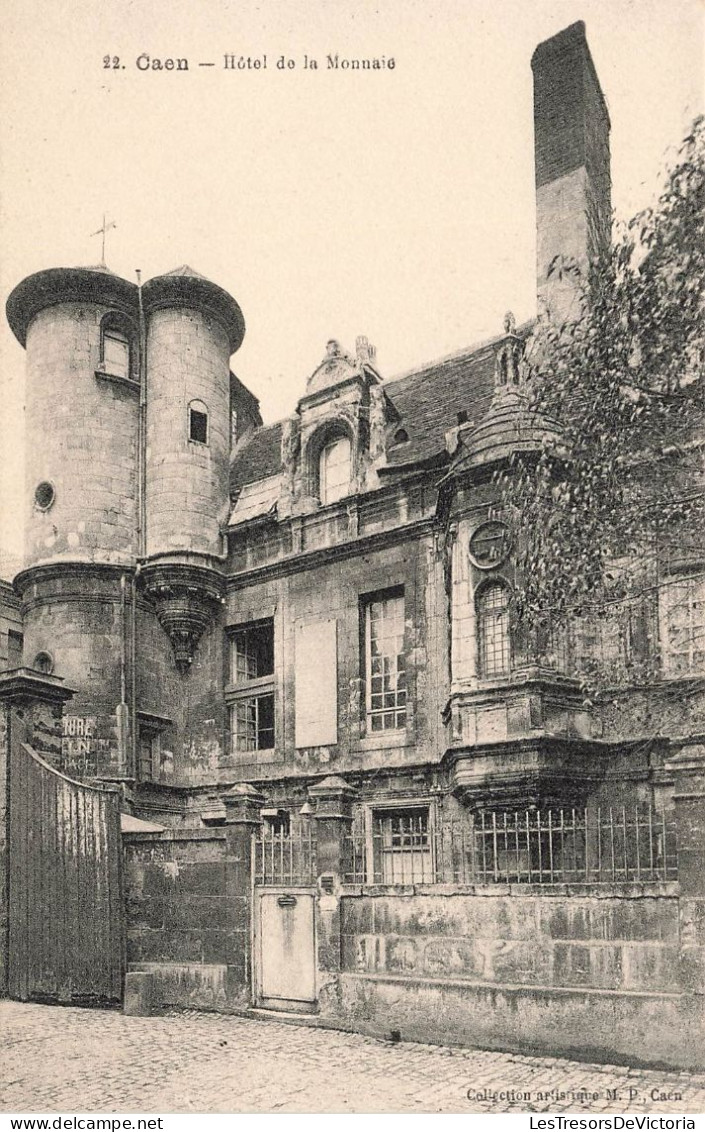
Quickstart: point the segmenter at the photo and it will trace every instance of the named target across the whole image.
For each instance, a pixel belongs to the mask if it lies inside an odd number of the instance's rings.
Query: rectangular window
[[[701,674],[705,671],[705,576],[672,576],[663,581],[659,596],[659,625],[662,662],[664,673],[673,677],[684,675]]]
[[[199,443],[206,444],[208,440],[208,421],[207,414],[191,407],[190,412],[190,439]]]
[[[116,330],[106,330],[103,339],[103,360],[106,372],[114,376],[129,377],[129,341],[125,335]]]
[[[407,691],[404,646],[404,594],[393,594],[373,598],[366,603],[364,609],[364,669],[366,696],[366,715],[368,732],[375,733],[404,728],[406,724]]]
[[[273,675],[274,667],[273,626],[271,621],[246,628],[235,633],[231,640],[231,684],[241,685],[260,678]]]
[[[350,487],[351,461],[351,446],[348,437],[339,437],[325,446],[321,453],[319,461],[319,494],[321,503],[326,504],[334,502],[349,494]]]
[[[408,884],[429,883],[433,882],[433,862],[429,811],[429,807],[414,807],[373,813],[373,847],[375,883],[390,884]]]
[[[9,629],[8,634],[8,665],[9,669],[17,668],[22,666],[23,650],[23,634]]]
[[[605,671],[623,668],[626,662],[628,641],[627,636],[628,610],[615,608],[608,612],[598,612],[575,619],[573,623],[573,648],[575,667],[578,672]]]
[[[228,701],[232,752],[239,753],[273,749],[275,745],[274,644],[273,621],[269,620],[244,627],[231,634],[229,645],[229,684],[226,695]]]
[[[161,747],[160,732],[140,729],[139,756],[139,780],[145,782],[155,781],[159,779]]]
[[[266,838],[267,834],[287,838],[291,837],[291,816],[288,810],[281,809],[277,809],[276,813],[262,811],[262,815],[264,822],[263,832]]]
[[[236,751],[245,751],[268,750],[274,748],[274,699],[273,692],[261,695],[240,699],[231,705],[231,727]]]

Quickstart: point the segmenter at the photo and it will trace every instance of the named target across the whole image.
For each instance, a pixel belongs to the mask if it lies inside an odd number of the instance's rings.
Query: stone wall
[[[231,584],[225,626],[232,630],[262,618],[273,618],[275,662],[275,750],[225,754],[221,763],[223,778],[262,782],[284,777],[292,779],[367,769],[398,768],[438,761],[444,741],[438,706],[445,694],[448,630],[441,560],[432,538],[423,536],[385,548],[316,563],[315,570],[301,569],[249,585]],[[391,590],[404,593],[405,637],[404,647],[407,661],[408,703],[406,729],[392,734],[365,734],[361,649],[361,620],[365,603],[372,595]],[[337,672],[337,742],[312,747],[296,746],[296,676],[296,625],[322,620],[335,621]]]
[[[335,993],[328,993],[321,1008],[356,1029],[379,1034],[397,1029],[404,1038],[548,1052],[599,1060],[617,1059],[693,1067],[702,1064],[703,996],[684,993],[681,970],[678,884],[656,886],[602,886],[584,894],[551,894],[506,886],[470,889],[430,889],[410,895],[384,893],[346,894],[341,901],[341,974]]]
[[[17,655],[23,633],[19,603],[10,583],[0,580],[0,671],[19,666],[23,662]],[[10,633],[15,634],[14,643],[10,638]]]
[[[132,570],[96,564],[68,563],[42,567],[21,575],[24,609],[24,652],[28,663],[42,651],[51,655],[55,672],[78,692],[64,722],[64,760],[58,768],[81,779],[99,777],[115,779],[132,777],[132,701],[133,697]],[[160,732],[159,761],[153,768],[154,779],[166,783],[215,783],[222,750],[225,719],[221,690],[223,678],[223,632],[219,621],[207,629],[200,641],[188,677],[178,673],[170,640],[138,588],[135,634],[135,705],[138,712],[153,718]],[[126,697],[122,723],[118,719],[123,691]],[[141,720],[138,713],[136,724],[138,746]]]
[[[150,316],[147,361],[149,394],[147,405],[147,554],[183,550],[221,554],[220,528],[227,518],[230,441],[230,406],[229,347],[227,335],[219,324],[195,311],[175,309],[155,310]],[[208,419],[207,444],[189,439],[189,404],[196,400],[206,406]]]
[[[93,304],[67,303],[50,306],[36,315],[27,334],[27,436],[34,439],[27,447],[25,510],[26,565],[63,558],[108,562],[130,562],[136,551],[136,450],[138,405],[135,391],[121,384],[98,379],[95,374],[100,362],[100,323],[109,308]],[[33,503],[36,486],[43,481],[53,484],[56,501],[45,511]]]
[[[158,1006],[187,1006],[223,1010],[246,1007],[251,1004],[251,839],[247,813],[242,824],[236,812],[234,821],[224,827],[124,833],[124,890],[128,972],[142,972],[150,975],[150,1000]],[[229,813],[248,805],[247,796],[228,797]]]

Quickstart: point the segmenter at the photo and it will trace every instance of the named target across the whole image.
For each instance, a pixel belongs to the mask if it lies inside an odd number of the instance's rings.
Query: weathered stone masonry
[[[528,410],[524,357],[534,342],[534,322],[518,327],[510,312],[498,337],[389,382],[382,379],[374,347],[361,335],[350,353],[332,338],[288,419],[264,427],[255,398],[229,369],[244,334],[243,313],[230,295],[186,266],[137,286],[101,266],[41,271],[20,283],[8,300],[9,325],[27,352],[27,460],[24,569],[1,593],[0,664],[22,688],[25,738],[53,768],[83,782],[116,785],[123,809],[126,1007],[139,1010],[179,1004],[222,1010],[297,1007],[332,1025],[417,1038],[694,1066],[700,1057],[705,983],[704,895],[705,705],[697,671],[674,674],[665,660],[654,688],[630,687],[588,704],[568,641],[530,639],[511,623],[508,597],[517,579],[493,476],[517,451],[528,455],[556,436],[552,425]],[[581,23],[538,46],[533,58],[537,217],[537,287],[540,310],[561,318],[577,309],[574,283],[548,275],[556,255],[570,257],[584,274],[594,249],[610,237],[609,116]],[[588,626],[578,659],[601,664],[600,626]],[[669,609],[655,593],[651,619],[667,640]],[[16,706],[0,711],[0,750]],[[705,608],[694,588],[688,611]],[[691,562],[685,584],[699,585]]]

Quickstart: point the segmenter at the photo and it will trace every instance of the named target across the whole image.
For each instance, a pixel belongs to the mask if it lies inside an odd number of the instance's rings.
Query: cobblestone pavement
[[[546,1112],[691,1113],[705,1109],[705,1076],[589,1064],[553,1058],[382,1041],[360,1035],[260,1019],[189,1012],[149,1018],[125,1017],[119,1012],[0,1002],[0,1107],[3,1112],[97,1113],[252,1112],[369,1112],[416,1113]],[[565,1097],[547,1096],[550,1090],[558,1090]]]

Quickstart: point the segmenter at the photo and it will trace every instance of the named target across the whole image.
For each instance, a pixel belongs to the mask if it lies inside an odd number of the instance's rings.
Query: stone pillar
[[[0,998],[7,995],[9,957],[7,953],[8,929],[8,875],[7,864],[9,819],[8,804],[10,799],[9,766],[11,746],[23,742],[29,743],[40,756],[55,766],[59,765],[61,753],[62,715],[63,703],[74,695],[74,691],[64,686],[60,678],[39,673],[27,668],[19,668],[0,674]]]
[[[227,840],[226,880],[225,887],[230,909],[227,951],[227,995],[229,1003],[246,1007],[252,1005],[252,969],[253,861],[252,842],[254,833],[261,823],[260,811],[265,802],[264,796],[248,783],[242,783],[235,786],[221,798],[226,810],[225,825]]]
[[[348,856],[347,840],[352,822],[351,804],[357,793],[343,778],[331,776],[308,788],[309,795],[315,805],[318,885],[317,960],[319,987],[319,1008],[323,1014],[337,989],[337,976],[341,968],[341,923],[340,890],[344,878]]]
[[[680,980],[682,990],[687,994],[699,996],[699,1009],[705,1008],[705,744],[693,744],[684,747],[664,767],[674,775],[674,795],[678,856],[680,944]]]

